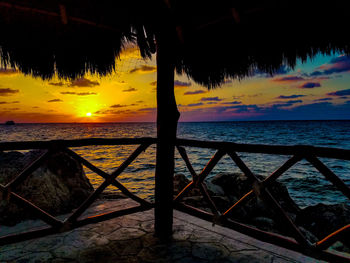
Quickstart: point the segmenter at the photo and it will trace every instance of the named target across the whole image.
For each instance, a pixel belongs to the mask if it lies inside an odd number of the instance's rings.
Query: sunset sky
[[[304,64],[298,63],[294,70],[283,67],[273,77],[257,71],[253,77],[242,80],[227,80],[222,87],[210,91],[206,88],[195,83],[184,75],[175,77],[175,90],[178,106],[181,113],[180,121],[223,121],[246,120],[289,120],[350,119],[350,58],[341,54],[335,54],[331,56],[318,56]],[[83,78],[72,81],[54,79],[47,81],[29,76],[25,76],[14,69],[6,69],[0,68],[0,123],[11,119],[18,123],[29,122],[147,122],[156,120],[156,72],[155,59],[147,61],[140,59],[138,50],[134,48],[128,48],[117,61],[117,72],[108,76],[103,77],[87,74]]]

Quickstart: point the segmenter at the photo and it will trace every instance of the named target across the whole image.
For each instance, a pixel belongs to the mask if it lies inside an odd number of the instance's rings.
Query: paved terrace
[[[4,246],[0,246],[0,262],[123,262],[182,262],[270,262],[315,262],[316,260],[295,252],[262,242],[232,230],[218,226],[189,215],[174,210],[174,229],[173,240],[167,243],[163,243],[153,236],[153,209],[149,211],[130,215],[95,224],[85,226],[71,231],[42,238]],[[134,203],[126,199],[103,202],[99,201],[86,213],[101,211],[110,211],[120,208],[132,207]],[[39,221],[30,220],[13,227],[0,226],[0,235],[27,228],[41,226]]]

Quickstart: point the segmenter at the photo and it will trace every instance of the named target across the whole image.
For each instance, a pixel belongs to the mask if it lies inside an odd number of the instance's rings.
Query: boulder
[[[296,223],[309,230],[314,235],[319,239],[323,238],[342,227],[346,225],[350,224],[350,206],[345,204],[326,205],[321,203],[316,205],[307,207],[301,210],[298,214],[296,219]],[[341,242],[349,248],[350,248],[350,239],[349,235],[347,235],[341,239]]]
[[[181,174],[178,174],[174,175],[174,194],[175,196],[183,190],[191,181],[185,175]],[[194,188],[186,194],[184,195],[187,196],[201,196],[201,193],[199,189],[195,188]]]
[[[68,155],[62,152],[58,152],[53,154],[35,171],[17,187],[11,190],[13,191],[45,211],[55,215],[66,213],[79,206],[92,192],[93,188],[85,174],[82,165]],[[0,184],[4,185],[11,181],[29,163],[36,159],[42,153],[39,151],[31,151],[24,154],[19,152],[0,152]],[[13,225],[24,219],[32,218],[32,212],[12,202],[4,199],[0,201],[0,224]]]
[[[281,228],[282,232],[286,232],[288,230],[284,230],[285,224],[280,221],[280,217],[271,206],[266,197],[262,194],[259,198],[255,196],[244,202],[240,207],[232,212],[233,218],[249,223],[254,223],[249,221],[253,218],[266,218],[265,222],[270,222],[270,219],[273,219],[275,224]],[[232,201],[232,204],[242,197],[252,189],[252,181],[243,174],[227,173],[220,173],[213,178],[211,182],[214,184],[221,186],[224,191],[226,196]],[[296,217],[296,215],[300,209],[291,198],[286,187],[282,183],[274,182],[269,187],[270,192],[280,204],[287,213],[292,217]],[[262,181],[265,177],[257,175],[257,177]],[[271,222],[265,227],[270,229]]]

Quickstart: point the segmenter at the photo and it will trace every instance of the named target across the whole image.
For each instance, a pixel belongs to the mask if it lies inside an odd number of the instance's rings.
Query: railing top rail
[[[320,147],[316,147],[307,145],[295,145],[291,146],[285,145],[275,145],[253,144],[243,144],[230,142],[210,141],[205,141],[185,139],[177,139],[177,144],[183,146],[205,148],[220,149],[228,151],[228,150],[237,152],[256,153],[268,154],[287,155],[300,155],[313,154],[319,157],[331,158],[338,159],[346,160],[350,160],[350,150],[337,148]]]
[[[141,138],[89,138],[81,139],[61,140],[39,141],[31,141],[9,142],[0,142],[0,151],[15,150],[43,149],[58,147],[78,147],[96,145],[128,145],[151,144],[156,143],[157,139],[149,137],[143,137]]]
[[[288,155],[298,155],[313,154],[320,157],[339,159],[346,160],[350,160],[350,150],[337,148],[319,147],[304,145],[296,145],[292,146],[284,145],[245,144],[219,141],[205,141],[185,139],[177,139],[177,144],[183,146],[218,149],[240,152],[269,154]],[[81,139],[61,140],[39,141],[2,142],[0,142],[0,151],[15,150],[44,149],[55,147],[78,147],[96,145],[128,145],[149,144],[153,144],[157,142],[157,138],[147,137],[143,137],[141,138],[89,138]]]

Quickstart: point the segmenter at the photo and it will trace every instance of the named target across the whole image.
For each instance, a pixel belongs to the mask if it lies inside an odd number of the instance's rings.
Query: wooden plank
[[[88,217],[82,219],[77,221],[73,224],[73,228],[75,228],[83,226],[89,224],[101,222],[107,220],[134,213],[146,211],[151,209],[150,207],[140,206],[136,206],[134,207],[123,209],[101,214]]]
[[[253,144],[240,144],[228,142],[205,141],[182,139],[177,139],[176,145],[181,146],[185,146],[203,148],[222,149],[229,151],[270,154],[287,155],[302,155],[306,152],[311,153],[319,157],[339,159],[346,160],[350,160],[350,150],[336,148],[318,147],[298,145],[294,146],[273,145]],[[0,151],[16,150],[45,149],[52,147],[52,145],[59,145],[63,147],[78,147],[94,145],[138,145],[144,143],[148,143],[152,144],[157,142],[157,138],[144,137],[146,138],[93,138],[70,140],[37,141],[9,142],[0,142]]]
[[[57,219],[45,211],[38,207],[34,204],[15,193],[10,191],[9,193],[11,198],[10,200],[12,200],[22,206],[26,207],[35,213],[36,213],[39,218],[48,224],[54,227],[59,227],[63,225],[63,222]]]
[[[277,145],[250,144],[241,144],[230,142],[206,141],[193,140],[183,139],[177,139],[177,145],[182,146],[196,147],[201,148],[222,149],[226,151],[242,152],[253,153],[274,154],[283,155],[302,155],[306,153],[312,153],[319,157],[331,158],[338,159],[346,160],[350,160],[350,150],[347,150],[338,148],[316,147],[304,145],[289,146]]]
[[[44,149],[70,147],[77,147],[97,145],[101,146],[122,145],[132,145],[149,144],[153,144],[157,142],[156,138],[145,137],[141,138],[89,138],[83,139],[61,140],[39,141],[32,141],[10,142],[0,142],[0,151],[19,150]]]
[[[255,191],[251,190],[242,197],[233,205],[222,214],[224,215],[222,216],[227,217],[229,213],[231,213],[232,210],[238,206],[244,202],[242,201],[247,201],[247,198],[251,196],[254,192]]]

